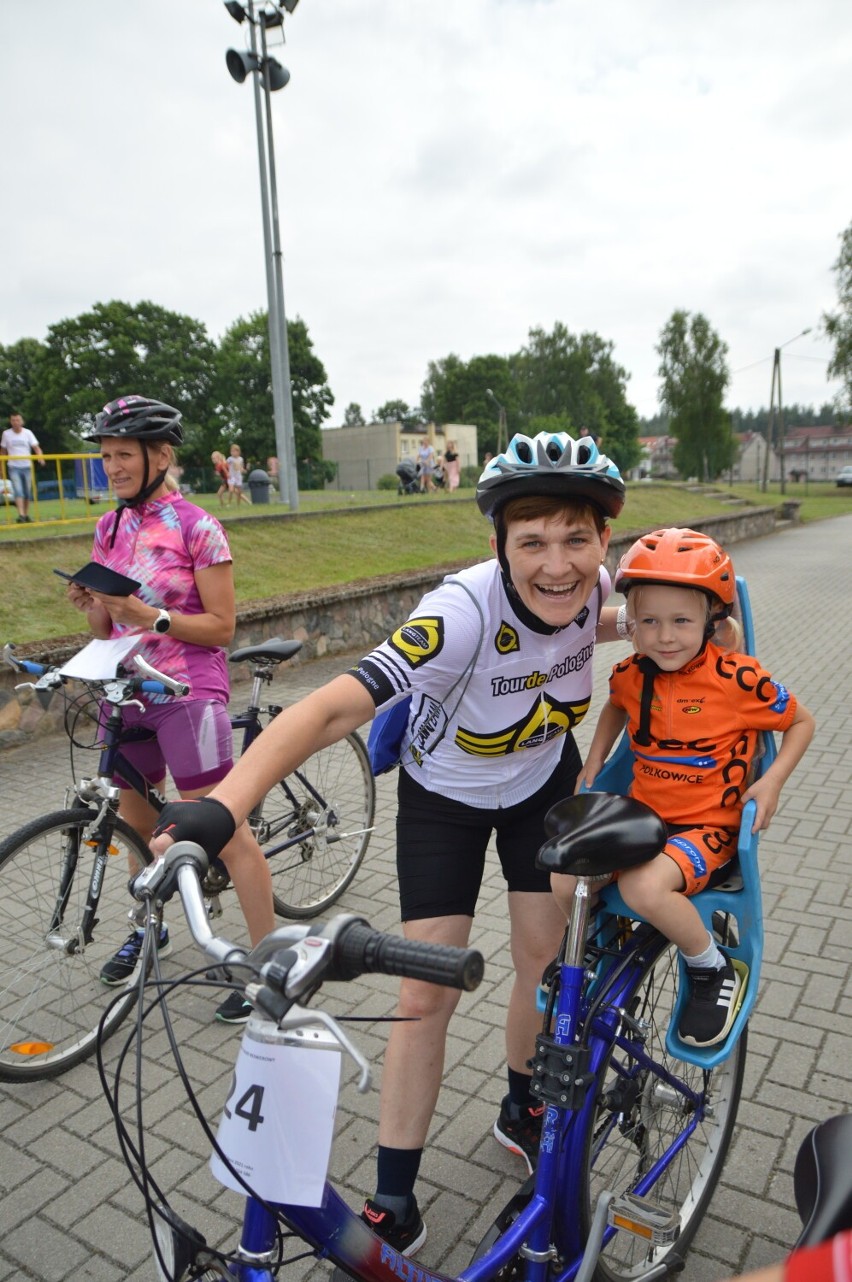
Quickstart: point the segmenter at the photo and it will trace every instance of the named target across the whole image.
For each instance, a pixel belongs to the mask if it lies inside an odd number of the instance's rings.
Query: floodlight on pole
[[[262,11],[256,20],[253,0],[247,0],[246,6],[227,0],[225,6],[234,20],[241,23],[248,18],[251,48],[247,51],[227,50],[226,65],[233,79],[239,83],[252,76],[256,121],[267,288],[271,375],[276,451],[279,458],[280,497],[296,512],[299,506],[295,443],[280,240],[271,105],[271,94],[289,83],[290,73],[277,59],[269,56],[266,43],[266,29],[282,26],[283,18],[279,10]],[[257,31],[259,27],[261,47],[258,51]],[[265,114],[261,102],[262,94],[266,105]]]

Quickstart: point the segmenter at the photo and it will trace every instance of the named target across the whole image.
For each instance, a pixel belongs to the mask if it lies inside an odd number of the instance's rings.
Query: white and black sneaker
[[[690,991],[678,1028],[678,1036],[684,1043],[700,1047],[715,1045],[726,1037],[734,1020],[742,981],[727,954],[720,949],[725,964],[721,969],[705,968],[685,968]]]

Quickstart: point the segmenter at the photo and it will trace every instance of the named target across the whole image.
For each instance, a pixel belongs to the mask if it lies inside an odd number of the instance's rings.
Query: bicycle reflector
[[[628,1192],[614,1199],[608,1208],[608,1221],[611,1226],[644,1239],[657,1246],[668,1245],[676,1240],[680,1232],[680,1218],[677,1211],[669,1212],[650,1200]]]

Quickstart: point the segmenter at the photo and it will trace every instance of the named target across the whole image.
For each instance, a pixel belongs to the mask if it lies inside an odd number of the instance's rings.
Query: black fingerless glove
[[[236,823],[231,813],[225,805],[210,796],[201,798],[167,803],[162,811],[153,836],[165,834],[175,841],[187,840],[195,842],[203,848],[209,859],[215,859],[232,838],[236,830]]]

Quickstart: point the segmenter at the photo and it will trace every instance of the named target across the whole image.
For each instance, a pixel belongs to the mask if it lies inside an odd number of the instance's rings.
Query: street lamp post
[[[234,50],[227,51],[226,61],[231,77],[241,83],[252,73],[256,120],[267,290],[273,413],[276,449],[280,461],[279,472],[280,497],[294,512],[299,508],[298,484],[283,279],[271,106],[271,93],[285,86],[290,78],[289,71],[268,54],[266,30],[283,25],[283,16],[279,9],[262,10],[255,19],[253,0],[248,0],[245,7],[234,0],[225,0],[228,11],[237,22],[249,21],[250,51],[247,55]],[[291,14],[298,0],[281,0]],[[265,102],[265,114],[261,102],[261,88]],[[257,39],[258,27],[260,31],[260,54]]]
[[[501,452],[508,446],[507,423],[506,412],[505,408],[497,399],[492,389],[486,388],[486,394],[494,404],[498,411],[498,428],[497,453]]]
[[[766,491],[768,483],[769,463],[772,447],[776,387],[777,385],[778,433],[775,434],[778,444],[780,483],[780,493],[785,495],[785,432],[783,418],[781,380],[781,350],[811,332],[810,326],[792,338],[774,349],[773,367],[771,385],[769,414],[762,490]]]

